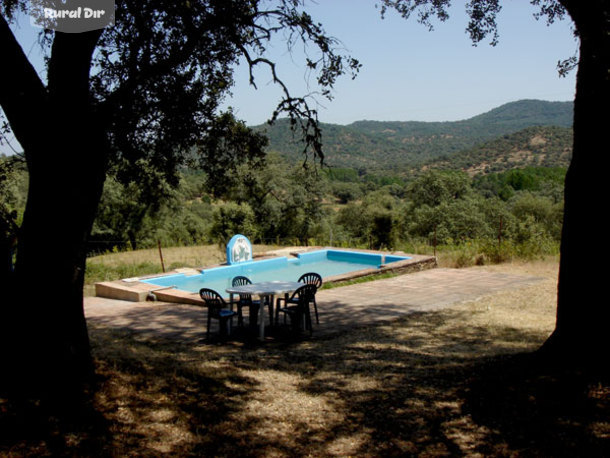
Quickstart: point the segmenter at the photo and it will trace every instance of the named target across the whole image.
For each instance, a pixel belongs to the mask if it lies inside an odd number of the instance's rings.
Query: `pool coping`
[[[200,270],[226,266],[226,263],[198,268],[180,268],[165,273],[149,275],[112,281],[95,283],[95,296],[136,302],[157,301],[198,305],[203,305],[202,301],[197,293],[180,290],[169,287],[160,287],[141,281],[170,275],[183,274],[199,274]],[[401,251],[381,251],[361,249],[352,249],[332,247],[290,247],[271,251],[255,255],[254,258],[258,260],[284,256],[293,256],[310,251],[326,249],[353,252],[363,252],[390,255],[407,256],[411,258],[395,262],[379,268],[372,268],[324,278],[324,283],[339,283],[363,277],[388,273],[405,273],[416,272],[437,267],[437,259],[433,256],[408,254]]]

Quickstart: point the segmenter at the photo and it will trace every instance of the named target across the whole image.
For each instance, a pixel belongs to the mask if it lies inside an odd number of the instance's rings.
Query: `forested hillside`
[[[292,134],[281,122],[272,131],[271,147],[264,162],[241,164],[221,186],[198,168],[183,168],[178,188],[156,181],[129,181],[111,173],[107,178],[90,245],[91,252],[131,249],[161,245],[185,245],[226,242],[235,233],[245,233],[255,242],[290,244],[311,244],[403,249],[409,251],[414,244],[447,244],[478,246],[480,259],[501,259],[516,253],[532,256],[557,250],[563,211],[563,183],[571,154],[572,130],[567,126],[572,104],[523,101],[506,105],[469,120],[453,123],[385,123],[364,121],[347,126],[324,125],[327,163],[343,166],[304,168],[300,150],[277,152]],[[27,189],[27,170],[20,156],[0,157],[0,209],[3,221],[21,222]]]
[[[362,169],[372,172],[383,170],[404,171],[438,158],[447,158],[462,151],[471,149],[490,140],[517,132],[526,128],[536,126],[554,126],[568,128],[572,125],[573,102],[550,102],[534,100],[523,100],[506,104],[490,111],[466,120],[453,122],[397,122],[359,121],[346,126],[327,124],[322,124],[325,160],[329,166]],[[303,145],[291,132],[288,121],[282,119],[272,126],[257,126],[256,129],[267,131],[270,141],[269,150],[278,152],[292,163],[302,158]]]
[[[567,168],[571,158],[573,136],[571,128],[548,126],[540,127],[529,127],[512,134],[507,134],[483,144],[437,159],[428,162],[419,167],[420,170],[436,169],[455,170],[461,170],[472,176],[479,174],[486,174],[505,171],[517,168],[534,167],[560,167]],[[413,169],[411,173],[416,174],[418,169]]]

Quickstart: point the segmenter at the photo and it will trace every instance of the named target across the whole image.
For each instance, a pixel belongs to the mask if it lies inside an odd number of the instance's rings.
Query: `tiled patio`
[[[462,269],[442,269],[438,268],[369,282],[319,291],[316,296],[321,324],[314,326],[313,338],[339,332],[351,327],[371,323],[390,320],[415,312],[438,310],[455,303],[473,300],[497,292],[529,286],[542,279],[535,277],[486,271],[478,268]],[[86,297],[85,302],[85,312],[88,322],[94,325],[121,329],[155,338],[199,342],[205,336],[206,314],[205,309],[195,305],[155,302],[132,302],[96,297]]]

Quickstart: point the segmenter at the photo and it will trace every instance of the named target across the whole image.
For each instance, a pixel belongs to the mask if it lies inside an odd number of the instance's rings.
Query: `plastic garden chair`
[[[304,329],[309,331],[310,335],[312,333],[311,314],[309,304],[314,301],[315,294],[317,290],[316,286],[311,284],[305,284],[296,290],[289,299],[278,298],[277,303],[277,313],[281,312],[285,314],[284,318],[289,315],[292,327],[297,331]],[[285,306],[280,308],[280,304],[283,299]]]
[[[310,285],[314,285],[317,291],[322,285],[323,281],[321,275],[313,272],[309,272],[304,274],[299,277],[298,282]],[[289,297],[279,298],[277,302],[278,304],[278,309],[281,301],[288,303],[296,304],[298,300],[298,296],[295,291],[290,299]],[[314,310],[316,318],[316,324],[319,324],[318,310],[317,305],[315,298],[315,292],[312,299]]]
[[[226,336],[230,334],[232,322],[232,318],[238,314],[230,309],[226,302],[219,293],[214,290],[206,288],[202,288],[199,293],[205,304],[208,309],[206,338],[209,339],[212,318],[219,321],[220,330],[219,334],[223,340]]]

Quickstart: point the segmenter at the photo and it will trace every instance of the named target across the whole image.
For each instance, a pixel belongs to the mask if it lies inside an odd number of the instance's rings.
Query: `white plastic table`
[[[266,281],[240,286],[230,287],[225,290],[230,294],[230,303],[233,304],[233,296],[236,294],[249,294],[254,296],[258,296],[261,300],[261,305],[259,309],[259,339],[264,339],[264,329],[265,325],[264,314],[264,304],[263,299],[268,296],[271,309],[270,322],[273,325],[273,317],[274,297],[281,294],[288,294],[294,291],[305,284],[304,283],[289,281]]]

